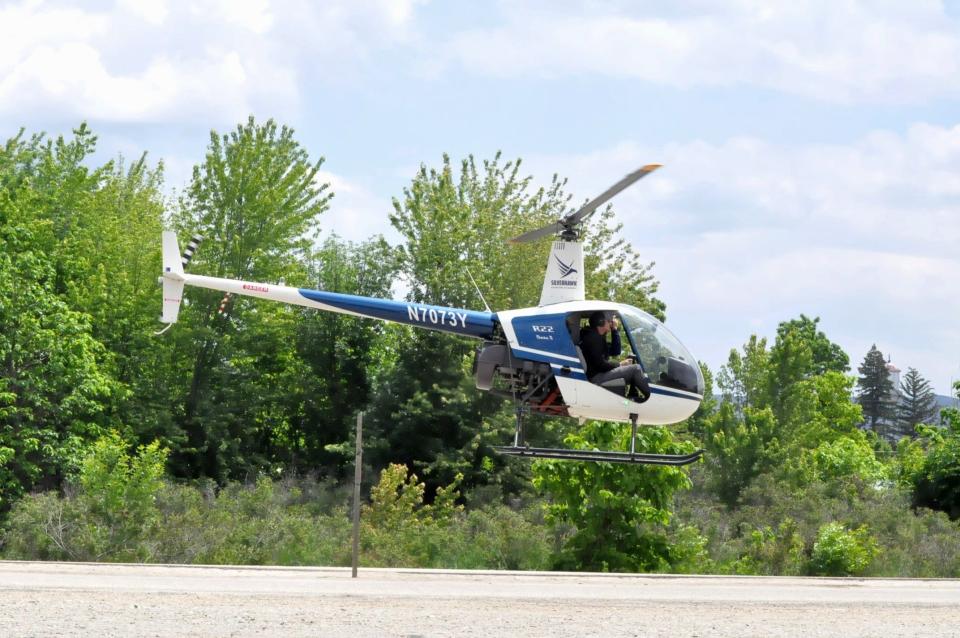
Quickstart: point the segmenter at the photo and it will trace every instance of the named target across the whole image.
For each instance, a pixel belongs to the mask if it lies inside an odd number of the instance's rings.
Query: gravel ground
[[[361,569],[359,579],[351,579],[348,568],[265,568],[0,562],[0,636],[347,636],[355,638],[370,636],[800,636],[807,638],[823,636],[960,636],[960,580],[836,579],[745,577],[708,577]]]

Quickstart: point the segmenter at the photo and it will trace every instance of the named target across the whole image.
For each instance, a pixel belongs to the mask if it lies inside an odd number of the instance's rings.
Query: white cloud
[[[128,12],[154,25],[160,25],[164,23],[169,13],[169,8],[167,4],[164,0],[118,0],[117,5],[120,9]]]
[[[317,176],[317,182],[330,184],[330,189],[334,194],[329,210],[321,216],[320,223],[324,235],[335,234],[344,239],[357,242],[368,239],[374,235],[381,234],[394,244],[398,241],[398,235],[389,222],[389,215],[393,210],[391,201],[375,194],[372,190],[357,182],[327,171],[320,171]]]
[[[931,0],[906,3],[832,2],[776,3],[763,2],[695,3],[684,11],[669,4],[657,8],[589,2],[571,5],[501,3],[503,23],[495,27],[470,30],[452,35],[444,55],[471,70],[492,75],[557,77],[573,73],[593,74],[636,79],[683,88],[702,86],[757,86],[833,102],[872,100],[897,103],[921,101],[932,96],[960,96],[960,24],[947,16],[941,3]]]
[[[662,161],[666,166],[613,201],[628,236],[644,257],[657,262],[654,273],[662,281],[661,296],[667,303],[669,323],[694,352],[715,367],[753,332],[773,336],[777,323],[803,313],[822,316],[827,334],[846,348],[856,366],[872,342],[884,345],[900,367],[916,366],[944,394],[960,365],[960,298],[956,286],[960,273],[960,129],[915,124],[903,136],[877,131],[850,145],[779,146],[744,137],[716,145],[697,141],[654,148],[628,142],[581,156],[530,157],[526,165],[543,177],[555,171],[570,176],[570,190],[580,199],[599,192],[629,170],[650,161]]]
[[[12,118],[50,116],[60,119],[96,119],[139,122],[202,121],[205,126],[231,122],[263,109],[273,116],[288,117],[300,106],[303,80],[349,77],[369,52],[407,40],[413,32],[413,1],[357,3],[346,0],[313,4],[305,0],[207,0],[189,5],[121,0],[112,8],[83,10],[32,0],[0,6],[0,113]]]

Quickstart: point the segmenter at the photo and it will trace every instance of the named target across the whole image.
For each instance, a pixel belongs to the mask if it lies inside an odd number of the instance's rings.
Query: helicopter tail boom
[[[430,329],[481,338],[490,338],[494,329],[494,313],[359,296],[325,291],[187,274],[184,279],[187,285],[205,288],[240,295],[276,301],[322,310],[361,317],[378,319]]]
[[[259,298],[361,317],[378,319],[478,338],[492,338],[495,325],[495,313],[376,298],[239,280],[184,274],[183,264],[190,259],[186,253],[181,257],[175,233],[166,230],[163,234],[163,274],[160,279],[163,286],[163,314],[160,320],[168,324],[176,323],[185,285],[210,289],[232,294]],[[187,247],[191,254],[196,245]]]

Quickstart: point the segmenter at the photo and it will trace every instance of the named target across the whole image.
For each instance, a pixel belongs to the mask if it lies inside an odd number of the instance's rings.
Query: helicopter
[[[477,389],[515,400],[516,428],[512,445],[495,447],[499,453],[523,457],[673,466],[690,464],[702,456],[702,449],[686,455],[644,453],[635,449],[638,425],[662,425],[680,422],[695,413],[704,396],[704,379],[696,359],[659,320],[640,309],[620,303],[585,299],[583,247],[580,239],[583,224],[599,207],[645,176],[660,168],[661,164],[649,164],[635,170],[577,210],[544,227],[531,230],[508,241],[514,244],[553,238],[538,306],[493,312],[440,306],[191,274],[184,272],[201,240],[195,235],[181,254],[175,232],[162,232],[163,273],[159,279],[163,289],[162,322],[167,324],[160,334],[177,322],[185,285],[205,288],[235,294],[356,316],[383,320],[470,337],[482,341],[475,352],[473,372]],[[622,451],[530,447],[525,438],[525,416],[532,413],[544,415],[632,423],[630,450]],[[580,347],[582,331],[596,312],[623,327],[623,345],[641,369],[649,385],[649,395],[630,398],[623,378],[596,385],[587,378],[587,365]]]

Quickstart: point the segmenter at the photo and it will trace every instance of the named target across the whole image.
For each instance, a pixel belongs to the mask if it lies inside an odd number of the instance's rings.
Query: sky
[[[20,129],[64,134],[85,120],[99,136],[98,159],[147,156],[164,162],[168,188],[182,189],[205,150],[211,130],[226,132],[251,115],[288,124],[313,157],[326,157],[322,173],[336,194],[321,226],[350,240],[363,240],[376,231],[396,240],[386,216],[420,165],[439,166],[442,155],[519,158],[537,183],[547,183],[554,173],[566,177],[575,201],[585,201],[640,165],[658,161],[665,167],[616,198],[613,205],[631,244],[654,266],[671,331],[715,371],[752,333],[772,339],[779,322],[804,315],[820,317],[822,330],[850,354],[853,372],[873,343],[901,369],[915,367],[944,395],[960,374],[960,2],[734,1],[719,2],[569,1],[282,0],[130,0],[78,2],[0,1],[0,136],[10,137]]]

